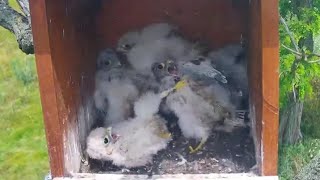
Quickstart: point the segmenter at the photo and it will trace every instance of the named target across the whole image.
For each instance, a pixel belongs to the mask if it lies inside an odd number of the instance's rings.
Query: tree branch
[[[320,58],[319,60],[307,61],[309,63],[319,63],[320,62]]]
[[[296,96],[296,90],[295,92],[296,89],[294,84],[292,84],[292,88],[293,96],[294,99],[293,99],[295,103],[297,99]]]
[[[296,51],[288,47],[283,44],[280,45],[294,54],[300,56],[302,56],[302,53]]]
[[[303,56],[303,54],[292,49],[288,47],[283,44],[280,45],[286,49],[300,58],[300,59],[304,56],[305,56],[304,59],[309,63],[316,63],[320,62],[320,60],[308,61],[306,60],[312,57],[320,57],[320,54],[314,53],[308,54],[304,54]]]
[[[30,21],[29,22],[28,18],[19,13],[10,7],[7,0],[0,0],[0,26],[1,26],[10,31],[15,35],[20,48],[24,53],[28,54],[32,54],[34,53],[33,40]]]
[[[300,48],[299,48],[297,43],[294,38],[293,34],[290,30],[284,18],[280,15],[280,21],[284,26],[287,32],[287,33],[289,36],[293,45],[295,48],[296,52],[300,52]]]
[[[308,56],[312,57],[317,56],[315,57],[320,57],[320,54],[314,53],[309,54]]]
[[[19,4],[20,8],[24,14],[27,18],[30,18],[30,13],[29,4],[29,0],[17,0],[15,1]]]
[[[8,5],[9,5],[8,0],[0,0],[1,5],[2,3]]]

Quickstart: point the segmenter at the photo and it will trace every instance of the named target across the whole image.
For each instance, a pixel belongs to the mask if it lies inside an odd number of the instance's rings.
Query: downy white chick
[[[198,95],[209,101],[213,101],[214,104],[218,104],[225,113],[223,124],[220,126],[215,128],[215,130],[220,130],[230,132],[236,127],[240,127],[245,125],[244,122],[237,118],[236,107],[241,101],[233,96],[238,96],[234,89],[229,88],[233,86],[227,84],[229,83],[226,78],[222,73],[211,66],[210,58],[204,57],[200,57],[196,59],[185,63],[184,63],[181,70],[184,75],[192,79],[190,86]]]
[[[232,100],[238,109],[247,109],[248,103],[248,99],[249,93],[248,86],[247,67],[245,53],[245,48],[240,45],[242,44],[232,44],[225,47],[215,51],[210,52],[208,56],[212,63],[213,67],[221,69],[226,76],[228,80],[227,88],[231,90],[232,94]]]
[[[171,88],[172,87],[179,81],[180,81],[180,77],[178,74],[177,68],[176,64],[172,61],[168,61],[170,60],[162,62],[157,62],[153,63],[151,67],[151,71],[152,71],[156,81],[159,85],[159,91],[161,92]],[[160,114],[170,115],[172,112],[165,103],[166,102],[162,102],[160,106]]]
[[[122,65],[118,56],[112,49],[106,49],[100,53],[97,60],[97,68],[95,86],[94,99],[96,108],[105,113],[106,115],[104,124],[107,125],[116,122],[124,120],[133,115],[132,105],[134,101],[138,98],[139,92],[137,88],[129,77],[126,73],[127,69]]]
[[[198,151],[207,140],[213,128],[217,125],[219,121],[223,120],[226,112],[218,102],[214,98],[214,96],[210,96],[206,94],[201,95],[207,90],[200,86],[194,81],[186,76],[187,85],[181,89],[169,95],[166,100],[166,104],[170,110],[172,110],[176,115],[179,118],[178,123],[183,135],[187,138],[193,138],[201,141],[201,143],[195,148],[190,147],[191,153]],[[155,76],[160,78],[158,82],[163,83],[164,78],[172,81],[164,81],[174,83],[177,77],[176,73],[168,73],[168,67],[164,65],[169,64],[165,62],[161,64],[165,67],[152,69]],[[176,64],[175,70],[177,70],[177,66]],[[171,64],[172,67],[175,64]],[[166,84],[160,84],[166,86]]]
[[[114,165],[121,166],[128,168],[143,166],[152,162],[153,155],[154,155],[159,151],[166,148],[168,143],[171,139],[171,135],[168,131],[164,119],[157,115],[162,97],[160,94],[147,93],[134,103],[134,108],[136,117],[113,125],[106,128],[99,128],[92,130],[87,139],[87,153],[91,158],[100,160],[111,161]]]
[[[135,46],[141,44],[154,41],[159,39],[163,39],[169,36],[172,32],[176,31],[176,27],[170,24],[166,23],[154,23],[145,27],[141,30],[136,31],[132,31],[125,34],[118,40],[117,50],[122,52],[127,53]]]
[[[179,37],[168,37],[170,38],[159,39],[151,42],[147,42],[142,44],[136,45],[128,54],[128,61],[132,64],[133,68],[139,72],[143,72],[146,74],[152,74],[150,67],[151,67],[153,63],[157,62],[161,62],[168,59],[175,61],[179,61],[183,60],[192,53],[191,48],[192,50],[192,45],[187,41]]]
[[[209,103],[204,99],[193,91],[189,85],[179,91],[168,96],[166,100],[166,104],[176,115],[179,119],[178,124],[185,138],[193,138],[201,141],[198,147],[194,148],[190,147],[190,151],[191,153],[195,152],[201,148],[208,138],[212,130],[215,126],[222,118],[219,112],[218,108],[217,108]]]
[[[123,36],[119,41],[118,49],[125,44],[133,44],[135,45],[124,45],[129,47],[130,46],[130,50],[126,50],[127,58],[134,70],[148,75],[152,75],[152,72],[150,70],[151,65],[156,62],[162,62],[163,60],[170,59],[177,62],[193,58],[201,52],[196,49],[197,45],[192,43],[187,40],[178,32],[177,28],[169,24],[163,23],[156,23],[150,25],[139,31],[141,33],[135,33],[131,32]]]

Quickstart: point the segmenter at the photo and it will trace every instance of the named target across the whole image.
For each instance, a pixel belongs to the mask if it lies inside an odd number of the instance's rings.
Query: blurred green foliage
[[[31,58],[29,55],[29,57],[22,59],[14,59],[10,62],[11,66],[11,68],[13,71],[15,77],[25,85],[27,85],[35,81],[37,77],[36,78],[35,62],[33,56]]]
[[[320,113],[319,108],[320,110],[320,79],[316,79],[312,81],[312,83],[315,90],[315,91],[312,96],[306,97],[305,101],[305,105],[303,113],[302,122],[302,131],[304,136],[312,138],[316,138],[320,139]]]
[[[8,31],[0,27],[0,115],[0,179],[11,180],[26,179],[30,180],[43,179],[45,175],[49,170],[47,150],[44,132],[42,111],[41,106],[36,73],[34,55],[24,55],[19,49],[15,37]],[[10,0],[10,3],[14,5],[18,10],[14,0]]]
[[[303,135],[303,140],[297,144],[291,145],[283,145],[279,147],[279,173],[280,179],[287,180],[291,180],[301,169],[305,165],[317,154],[320,153],[320,110],[319,112],[320,106],[320,67],[319,63],[310,63],[310,61],[320,60],[320,58],[315,56],[305,60],[296,60],[296,55],[281,45],[280,52],[280,108],[285,108],[289,100],[289,97],[295,88],[296,91],[296,97],[304,102],[303,116],[302,117],[301,128]],[[308,36],[308,32],[313,32],[314,42],[314,52],[320,53],[320,0],[313,0],[313,7],[308,9],[303,8],[295,9],[292,0],[280,0],[280,13],[287,23],[290,30],[293,33],[293,37],[296,41],[298,43],[301,38]],[[280,23],[280,43],[294,50],[295,49],[283,25]],[[305,46],[301,47],[307,54],[311,53]]]
[[[279,174],[280,180],[292,180],[295,175],[298,174],[301,169],[312,160],[312,158],[316,156],[320,151],[320,139],[308,138],[304,138],[302,141],[294,145],[285,145],[280,147],[279,152],[280,156],[279,157]]]
[[[320,77],[320,67],[319,63],[310,63],[310,61],[317,60],[320,58],[316,57],[310,57],[307,61],[303,60],[296,60],[296,55],[291,52],[285,48],[281,46],[280,51],[280,107],[284,107],[288,102],[290,94],[294,87],[297,91],[297,98],[303,100],[306,95],[311,96],[313,92],[312,81],[315,77]],[[320,31],[320,0],[313,0],[315,6],[311,9],[301,8],[298,14],[293,12],[294,10],[293,5],[291,0],[280,0],[280,13],[284,19],[285,19],[290,30],[293,33],[293,37],[297,43],[302,37],[306,37],[311,30],[314,36],[318,35]],[[291,48],[294,50],[296,49],[292,45],[290,38],[283,25],[281,23],[279,28],[280,38],[281,44]],[[301,48],[307,53],[311,53],[305,46]],[[318,44],[315,48],[319,47]]]

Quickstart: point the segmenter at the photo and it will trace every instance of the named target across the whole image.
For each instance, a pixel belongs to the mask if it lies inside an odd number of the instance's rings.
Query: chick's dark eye
[[[108,66],[112,63],[109,61],[110,60],[106,61],[105,60],[104,65]]]
[[[125,44],[124,43],[123,48],[128,49],[132,48],[131,47],[129,44]]]
[[[205,58],[204,57],[200,57],[196,60],[202,61],[200,62],[205,61]]]
[[[192,60],[191,63],[193,63],[195,65],[200,65],[200,61],[198,60]]]
[[[156,67],[160,70],[162,70],[164,67],[164,65],[162,64],[160,64]]]
[[[104,139],[104,144],[108,144],[109,143],[109,139],[110,138],[106,137]]]

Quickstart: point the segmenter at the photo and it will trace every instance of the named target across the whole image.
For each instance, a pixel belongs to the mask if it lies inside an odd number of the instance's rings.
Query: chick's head
[[[118,68],[122,67],[121,61],[116,52],[111,49],[105,49],[98,55],[97,62],[97,69],[100,70],[106,71],[110,71],[111,69]]]
[[[180,82],[180,78],[177,65],[174,61],[168,60],[166,61],[153,63],[152,68],[152,72],[157,81],[160,83],[160,89],[161,91],[166,90],[173,87],[179,80]]]
[[[94,159],[96,159],[108,161],[115,159],[123,159],[123,158],[117,149],[116,145],[118,140],[121,137],[113,133],[111,127],[105,128],[104,129],[103,127],[92,130],[87,139],[87,152],[90,157]]]
[[[139,42],[140,36],[139,32],[135,31],[133,31],[125,34],[118,40],[117,49],[119,51],[125,53],[129,52],[135,45]]]
[[[158,62],[156,62],[152,64],[152,71],[154,75],[157,80],[161,80],[166,77],[169,76],[176,77],[178,81],[179,74],[178,76],[178,68],[175,62],[170,60],[166,60],[168,61]]]

